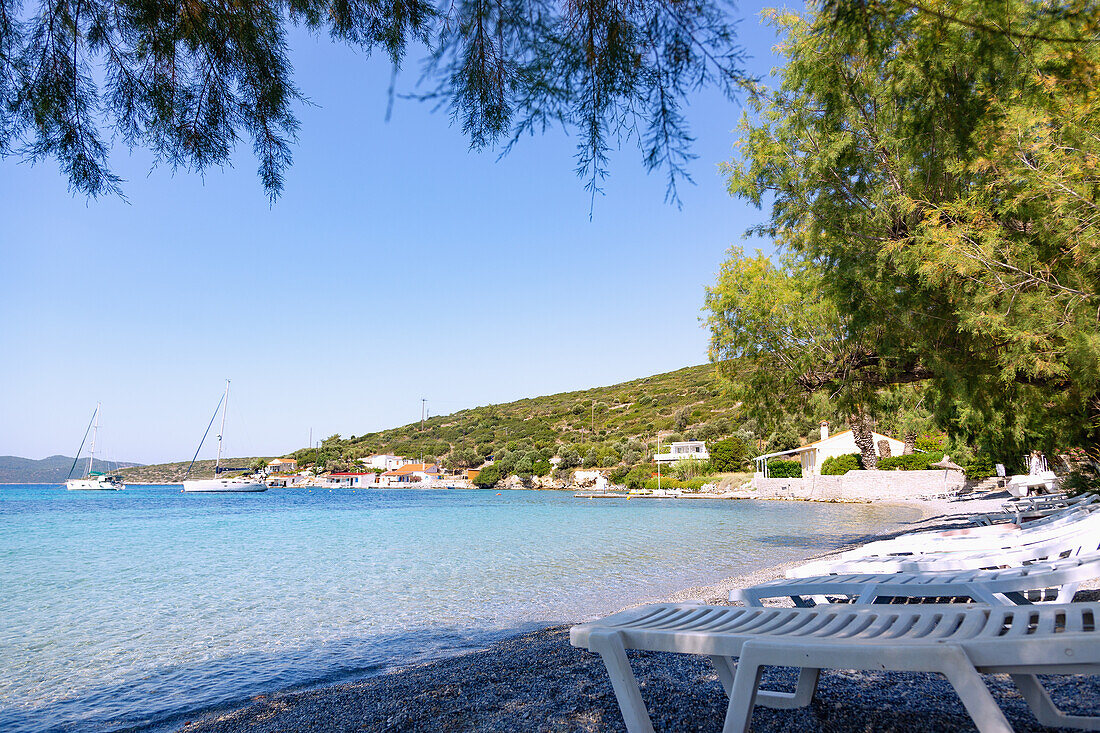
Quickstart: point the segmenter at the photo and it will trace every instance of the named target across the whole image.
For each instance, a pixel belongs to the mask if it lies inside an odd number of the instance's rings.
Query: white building
[[[655,460],[661,464],[675,463],[681,460],[690,459],[695,459],[704,461],[709,459],[709,454],[704,441],[683,441],[670,443],[669,452],[665,453],[659,453],[654,456]]]
[[[367,467],[383,470],[381,471],[391,471],[413,462],[413,460],[404,457],[388,454],[375,454],[358,460]]]
[[[379,485],[379,474],[372,471],[363,473],[359,472],[334,472],[321,476],[321,485],[325,487],[336,488],[356,488]]]
[[[828,458],[861,452],[856,444],[853,432],[848,430],[833,435],[829,435],[829,423],[822,421],[821,426],[821,439],[817,441],[798,448],[759,456],[754,459],[757,473],[767,477],[767,461],[774,458],[781,458],[789,460],[801,460],[803,477],[820,474],[821,464]],[[891,456],[901,455],[904,448],[904,442],[874,431],[871,434],[877,456],[883,457],[879,442],[885,440],[889,446]]]
[[[297,471],[298,465],[296,459],[280,458],[276,458],[268,463],[268,473],[272,474],[293,473]]]

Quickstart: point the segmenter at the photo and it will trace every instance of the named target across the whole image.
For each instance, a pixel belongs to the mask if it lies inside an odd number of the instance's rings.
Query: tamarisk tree
[[[1093,2],[938,0],[850,0],[811,7],[807,14],[773,13],[770,18],[784,31],[786,62],[778,90],[758,87],[741,126],[740,155],[726,167],[731,194],[770,208],[770,218],[754,232],[773,238],[786,254],[778,267],[735,251],[707,296],[714,360],[747,359],[731,369],[761,404],[820,389],[843,396],[852,404],[866,404],[878,390],[921,383],[941,425],[1004,453],[1028,447],[1064,448],[1100,442],[1100,52],[1100,8]]]
[[[648,170],[662,169],[668,176],[668,197],[676,201],[676,183],[686,177],[692,139],[681,109],[686,93],[710,85],[732,96],[744,79],[732,19],[722,0],[460,0],[437,3],[419,0],[0,0],[0,155],[32,161],[55,157],[74,191],[92,196],[121,190],[121,181],[108,167],[109,134],[117,134],[125,145],[150,149],[159,163],[197,171],[226,164],[240,137],[251,140],[264,190],[274,199],[282,189],[299,123],[294,112],[304,95],[294,83],[286,32],[293,23],[363,50],[384,52],[397,70],[411,48],[421,53],[424,71],[422,96],[448,109],[475,149],[498,146],[506,150],[521,137],[558,125],[578,134],[577,170],[595,194],[606,172],[608,150],[627,139],[638,145]]]

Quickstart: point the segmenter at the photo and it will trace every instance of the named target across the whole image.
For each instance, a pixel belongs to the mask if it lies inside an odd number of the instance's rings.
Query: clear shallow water
[[[858,505],[694,500],[578,500],[566,492],[273,490],[260,494],[186,496],[176,487],[132,487],[120,492],[68,492],[57,486],[0,486],[0,731],[105,730],[160,722],[277,688],[314,683],[477,646],[498,635],[541,623],[574,621],[741,572],[799,557],[884,528],[892,514],[883,509]]]

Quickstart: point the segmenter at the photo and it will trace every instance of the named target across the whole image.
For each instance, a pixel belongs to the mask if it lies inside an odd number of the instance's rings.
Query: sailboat
[[[120,476],[110,475],[92,470],[95,450],[95,445],[98,431],[101,403],[98,403],[93,415],[69,472],[70,477],[78,462],[80,454],[90,431],[92,435],[87,468],[83,477],[79,479],[66,478],[66,490],[122,490],[123,482]]]
[[[220,462],[229,396],[230,380],[226,379],[225,391],[188,468],[183,483],[183,491],[212,493],[217,492],[264,492],[268,489],[262,479],[242,477],[222,478],[220,473],[246,471],[247,469],[220,466]],[[187,480],[186,477],[190,472],[214,421],[221,410],[221,432],[217,435],[218,447],[214,478]]]

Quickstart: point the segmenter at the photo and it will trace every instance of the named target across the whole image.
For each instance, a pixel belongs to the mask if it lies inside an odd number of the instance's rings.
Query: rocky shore
[[[177,730],[210,733],[314,731],[529,731],[543,733],[625,730],[606,671],[598,656],[570,646],[568,624],[508,638],[462,656],[399,668],[371,677],[314,689],[260,695],[242,707],[212,712],[175,725]],[[791,711],[756,707],[752,722],[755,731],[923,731],[974,730],[974,726],[950,685],[938,675],[824,670],[817,694],[811,706]],[[720,731],[727,701],[713,669],[705,659],[683,655],[630,652],[631,659],[657,731]],[[905,506],[920,509],[924,518],[884,537],[918,529],[958,525],[964,514],[996,510],[1001,498],[960,502],[915,502]],[[1100,713],[1100,680],[1095,677],[1048,678],[1053,697],[1068,713]],[[779,566],[676,593],[669,600],[697,599],[709,603],[726,603],[729,590],[782,576],[787,566]],[[1016,731],[1043,731],[1006,675],[985,678]],[[774,668],[765,675],[768,685],[794,685],[794,671]],[[1100,583],[1094,582],[1078,593],[1078,600],[1100,600]]]

